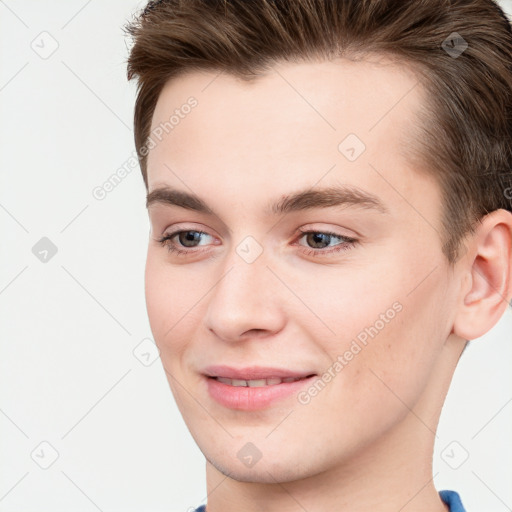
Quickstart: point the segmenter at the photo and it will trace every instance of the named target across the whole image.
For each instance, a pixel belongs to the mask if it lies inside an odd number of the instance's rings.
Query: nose
[[[223,271],[220,275],[210,294],[206,314],[204,318],[205,326],[219,338],[225,341],[233,342],[256,336],[268,336],[276,333],[283,329],[285,322],[284,304],[281,290],[278,281],[268,267],[262,254],[255,262],[248,263],[234,253],[228,265],[222,267]]]

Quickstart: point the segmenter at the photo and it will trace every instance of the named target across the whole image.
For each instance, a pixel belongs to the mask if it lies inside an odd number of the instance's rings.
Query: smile
[[[299,377],[295,378],[291,377],[287,378],[277,378],[260,379],[250,380],[236,379],[232,379],[221,377],[215,377],[216,380],[220,382],[231,386],[240,387],[244,386],[251,387],[263,387],[277,385],[283,383],[288,383],[304,379],[305,377]]]

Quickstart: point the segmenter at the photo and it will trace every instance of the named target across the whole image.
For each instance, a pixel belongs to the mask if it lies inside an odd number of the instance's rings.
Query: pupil
[[[312,243],[316,248],[316,244],[325,244],[322,246],[328,245],[329,241],[330,235],[325,234],[321,233],[312,233],[308,236],[311,238],[307,241]]]
[[[201,234],[195,231],[188,231],[180,234],[180,242],[183,245],[187,247],[191,247],[193,246],[193,242],[198,241],[200,235]],[[188,242],[192,242],[189,246]]]

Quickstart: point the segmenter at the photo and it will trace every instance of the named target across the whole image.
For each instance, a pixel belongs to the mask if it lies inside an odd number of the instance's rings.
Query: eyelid
[[[165,228],[162,232],[161,237],[171,235],[175,235],[181,232],[185,232],[189,231],[200,232],[216,238],[220,238],[217,235],[212,233],[210,228],[206,228],[203,224],[191,222],[192,223],[181,222],[183,223],[179,223],[173,224],[169,227]]]
[[[346,227],[338,226],[330,222],[315,222],[306,224],[297,229],[298,233],[307,233],[311,232],[320,233],[329,233],[333,235],[345,238],[356,239],[360,239],[364,238],[363,235],[358,232],[354,229],[350,229]]]
[[[301,239],[305,235],[314,233],[317,234],[323,234],[342,239],[348,241],[352,240],[356,240],[354,237],[342,234],[335,231],[330,230],[314,229],[304,229],[300,228],[298,238]]]

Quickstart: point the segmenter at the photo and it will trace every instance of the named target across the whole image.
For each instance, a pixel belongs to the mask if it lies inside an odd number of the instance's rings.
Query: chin
[[[242,468],[238,462],[231,464],[226,461],[214,460],[207,458],[208,462],[224,475],[232,479],[240,482],[270,484],[291,482],[312,476],[315,472],[307,472],[306,469],[294,463],[288,464],[282,460],[278,463],[266,463],[262,460],[258,461],[253,467]]]

